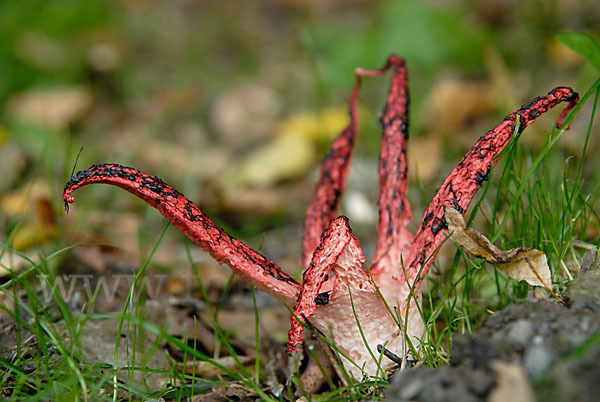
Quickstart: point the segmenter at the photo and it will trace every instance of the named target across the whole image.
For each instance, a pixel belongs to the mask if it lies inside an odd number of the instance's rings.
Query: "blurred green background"
[[[583,92],[598,75],[592,67],[552,37],[558,32],[585,32],[597,36],[600,3],[582,0],[528,1],[504,0],[371,1],[361,0],[176,1],[114,0],[0,1],[0,185],[3,233],[17,249],[54,248],[98,234],[136,255],[148,234],[159,232],[163,219],[138,201],[111,188],[95,187],[77,194],[78,202],[68,218],[62,214],[62,189],[71,172],[80,147],[84,147],[77,166],[80,170],[94,163],[116,162],[154,173],[183,192],[234,234],[250,240],[277,229],[281,235],[267,236],[263,247],[274,257],[289,257],[292,265],[298,256],[300,228],[320,160],[335,133],[346,123],[345,102],[352,88],[354,67],[378,68],[392,51],[406,58],[409,68],[411,95],[412,202],[416,221],[436,186],[473,142],[518,106],[558,85],[571,85]],[[384,104],[387,79],[369,80],[361,95],[361,131],[355,164],[343,210],[370,239],[376,222],[378,132],[377,112]],[[543,145],[549,122],[525,136],[532,147]],[[578,150],[583,131],[562,142],[563,148]],[[414,189],[418,177],[424,196]],[[68,231],[57,224],[68,220]]]

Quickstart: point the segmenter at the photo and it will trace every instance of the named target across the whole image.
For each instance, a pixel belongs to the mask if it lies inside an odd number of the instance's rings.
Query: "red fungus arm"
[[[74,202],[72,194],[76,189],[91,183],[104,183],[120,187],[140,198],[155,208],[198,246],[209,253],[216,260],[226,264],[240,277],[260,289],[276,297],[278,295],[291,304],[295,303],[301,287],[294,278],[283,271],[269,259],[258,253],[231,236],[213,222],[194,204],[190,200],[155,176],[148,175],[136,169],[115,164],[100,164],[79,172],[70,178],[64,190],[65,207],[67,211],[70,203]]]
[[[557,87],[544,96],[537,97],[506,117],[503,122],[480,138],[467,154],[463,157],[438,190],[424,214],[418,228],[412,248],[407,260],[407,274],[410,281],[418,285],[425,276],[434,256],[436,250],[446,237],[444,233],[447,226],[444,216],[446,206],[451,206],[463,214],[476,192],[489,177],[490,170],[497,162],[496,158],[509,142],[516,128],[517,118],[519,118],[519,132],[531,124],[541,115],[562,102],[569,102],[557,120],[557,127],[561,128],[564,117],[575,105],[578,100],[578,94],[568,87]]]
[[[383,74],[394,66],[394,71],[386,105],[381,120],[384,129],[380,162],[380,185],[378,239],[375,261],[379,260],[392,248],[394,243],[407,246],[413,238],[404,227],[411,219],[410,206],[406,198],[408,183],[406,155],[406,142],[408,135],[408,93],[406,67],[403,59],[392,54],[380,70],[355,69],[357,80],[349,104],[351,122],[333,143],[322,165],[320,176],[314,195],[309,205],[305,219],[301,265],[307,266],[311,256],[318,243],[322,233],[332,219],[336,216],[338,204],[345,187],[346,179],[353,152],[358,125],[357,106],[357,99],[362,77],[375,77]],[[382,269],[375,268],[374,274]]]
[[[408,187],[408,170],[406,153],[408,136],[408,117],[409,95],[407,79],[407,72],[404,60],[396,55],[391,55],[382,69],[373,71],[357,69],[355,74],[365,77],[372,77],[384,74],[389,68],[394,67],[386,103],[380,119],[383,129],[379,162],[379,219],[377,229],[377,242],[371,270],[372,275],[382,274],[388,264],[387,255],[394,266],[399,264],[401,252],[407,250],[412,242],[412,234],[404,227],[412,220],[410,205],[407,199]]]
[[[353,154],[358,127],[357,100],[361,82],[357,75],[355,85],[349,101],[349,107],[350,121],[348,125],[331,145],[329,150],[321,165],[320,177],[315,188],[314,194],[308,206],[304,222],[302,252],[299,264],[303,267],[307,267],[311,257],[321,238],[323,231],[336,216],[339,202],[344,191],[349,168]]]
[[[317,307],[317,297],[322,286],[329,278],[333,270],[337,268],[340,263],[356,268],[355,275],[360,272],[365,277],[360,279],[370,281],[362,269],[362,264],[365,260],[358,241],[351,231],[346,216],[341,216],[331,222],[324,232],[320,243],[314,252],[309,266],[303,274],[303,280],[302,289],[291,318],[291,327],[289,334],[288,352],[294,352],[298,351],[297,345],[302,343],[302,337],[303,327],[301,321],[305,321],[315,314]],[[351,241],[355,247],[348,250],[351,255],[349,261],[341,262],[340,258]],[[333,271],[333,275],[343,275],[346,277],[341,281],[353,286],[353,282],[348,280],[348,275],[343,270],[339,272]],[[366,283],[357,285],[367,287]],[[336,277],[331,280],[337,281]],[[347,288],[342,290],[346,292]],[[351,326],[352,322],[347,324]],[[299,321],[294,316],[298,317]]]

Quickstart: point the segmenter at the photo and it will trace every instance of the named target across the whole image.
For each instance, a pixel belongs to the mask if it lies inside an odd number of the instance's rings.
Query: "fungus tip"
[[[74,202],[74,198],[69,196],[65,196],[64,199],[64,208],[66,213],[68,214],[69,212],[69,204]]]
[[[288,343],[287,350],[287,351],[290,356],[291,357],[295,355],[297,353],[299,353],[299,350],[296,344]]]
[[[579,101],[579,95],[575,92],[571,90],[570,89],[571,94],[571,98],[566,106],[559,115],[556,122],[556,126],[559,130],[564,124],[564,120],[569,112],[576,106],[578,101]],[[570,128],[570,123],[565,129],[565,130],[569,130]]]

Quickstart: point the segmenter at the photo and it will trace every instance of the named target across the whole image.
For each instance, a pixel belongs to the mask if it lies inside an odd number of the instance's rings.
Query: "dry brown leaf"
[[[94,98],[91,90],[84,86],[67,87],[50,89],[45,89],[33,88],[16,95],[11,98],[9,102],[9,108],[12,114],[22,120],[50,127],[56,130],[64,130],[73,122],[82,117],[92,106]]]
[[[20,226],[14,234],[12,241],[12,247],[17,250],[24,251],[37,247],[50,241],[55,237],[55,225],[34,222],[32,223],[26,223]]]
[[[34,202],[31,200],[46,200],[51,199],[51,193],[47,181],[41,179],[37,179],[27,183],[14,191],[1,196],[0,199],[0,210],[4,215],[12,217],[19,215],[25,215],[29,214],[34,206]]]
[[[436,117],[429,122],[431,131],[443,135],[453,134],[453,140],[461,140],[459,133],[468,133],[469,126],[473,119],[486,115],[493,110],[496,102],[491,84],[486,81],[463,80],[448,78],[436,83],[431,91],[427,109],[431,115]]]
[[[24,251],[45,243],[54,237],[55,233],[55,215],[49,197],[49,189],[47,183],[42,180],[36,180],[5,196],[0,197],[0,211],[9,217],[18,217],[22,220],[22,224],[18,227],[13,236],[11,245],[17,250]]]
[[[463,250],[472,256],[485,259],[488,262],[494,264],[505,273],[512,278],[520,281],[523,280],[534,286],[542,286],[550,290],[551,280],[551,274],[547,262],[545,254],[539,250],[521,247],[505,251],[500,249],[493,244],[482,234],[471,228],[467,228],[463,216],[455,208],[447,207],[445,213],[445,218],[452,237]]]

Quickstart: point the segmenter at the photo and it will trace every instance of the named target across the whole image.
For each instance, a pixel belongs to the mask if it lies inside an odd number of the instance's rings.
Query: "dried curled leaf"
[[[482,234],[471,228],[467,228],[463,216],[455,208],[447,207],[445,213],[445,218],[452,237],[463,250],[472,256],[485,259],[488,262],[494,264],[509,276],[519,281],[523,280],[534,286],[542,286],[550,290],[551,280],[551,274],[547,262],[545,254],[539,250],[528,248],[517,248],[506,251],[500,249],[493,244]]]

